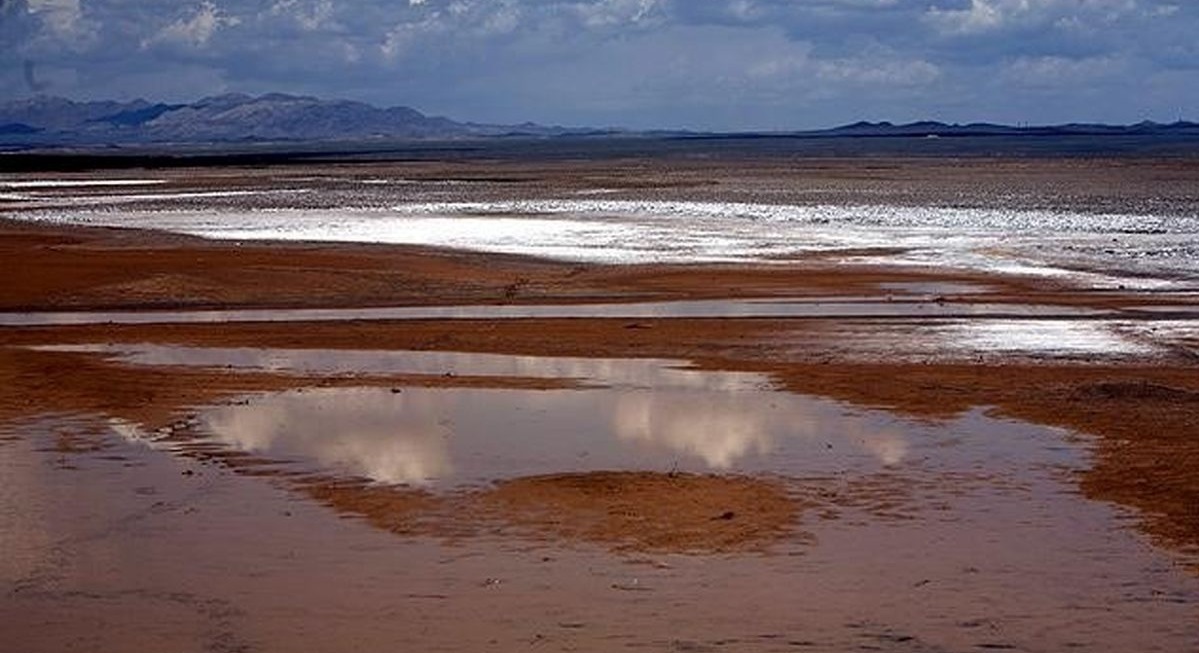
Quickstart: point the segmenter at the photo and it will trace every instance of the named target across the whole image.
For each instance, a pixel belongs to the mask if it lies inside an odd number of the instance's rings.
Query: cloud
[[[1008,63],[1002,74],[1004,79],[1016,85],[1043,88],[1056,88],[1086,84],[1093,84],[1100,80],[1114,78],[1124,73],[1130,66],[1129,62],[1117,57],[1108,56],[1073,58],[1054,56],[1040,56],[1038,57],[1020,57]]]
[[[51,31],[64,36],[71,36],[76,34],[82,29],[82,11],[78,0],[28,0],[27,4],[29,12],[39,16]]]
[[[146,48],[158,44],[174,44],[200,48],[208,44],[211,39],[221,28],[238,26],[242,19],[228,15],[220,9],[210,0],[203,0],[193,13],[189,16],[182,17],[168,25],[160,31],[142,42],[142,47]]]
[[[1004,13],[999,6],[992,4],[992,0],[971,0],[971,5],[964,9],[951,9],[947,10],[934,7],[929,9],[927,16],[929,21],[944,31],[953,34],[968,34],[992,30],[1000,27],[1010,18],[1010,14]]]
[[[828,96],[864,88],[871,93],[884,92],[889,89],[923,87],[934,83],[941,78],[941,71],[937,65],[922,59],[910,59],[895,50],[879,45],[868,46],[847,56],[820,58],[813,44],[794,48],[790,54],[781,58],[767,57],[755,63],[746,71],[754,86],[766,86],[793,96],[797,94]]]
[[[573,8],[579,15],[584,25],[593,28],[607,28],[619,26],[639,25],[644,26],[661,18],[661,3],[657,0],[600,0],[596,2],[579,2],[573,4]]]
[[[877,119],[995,119],[1018,106],[1021,120],[1037,121],[1037,105],[1087,118],[1122,121],[1195,112],[1196,92],[1188,82],[1199,65],[1199,3],[1157,0],[717,0],[357,0],[192,0],[188,3],[135,3],[123,0],[9,0],[0,13],[0,99],[30,93],[21,73],[24,60],[35,61],[38,79],[54,82],[51,91],[83,98],[173,95],[173,101],[233,90],[252,93],[278,91],[344,97],[386,105],[407,104],[431,112],[469,120],[731,129],[796,128],[833,124],[870,115]],[[1104,102],[1076,101],[1098,83],[1111,94]]]
[[[97,42],[96,24],[85,16],[79,0],[26,0],[25,5],[26,12],[40,23],[40,29],[35,38],[48,43],[50,47],[63,48],[76,52],[86,50]],[[6,6],[0,16],[10,13],[12,9]],[[21,3],[13,3],[18,8]]]
[[[922,60],[901,60],[841,59],[821,63],[817,70],[818,76],[825,80],[846,81],[861,85],[884,85],[910,87],[926,85],[936,81],[940,76],[940,70],[936,65]]]
[[[1154,5],[1151,0],[1043,0],[970,0],[969,6],[959,8],[943,8],[935,4],[926,11],[925,20],[947,34],[969,35],[1016,28],[1034,28],[1044,26],[1064,28],[1109,24],[1138,15],[1161,15],[1163,11],[1169,13],[1168,5]]]
[[[421,40],[449,32],[449,27],[441,22],[440,15],[433,15],[419,22],[402,22],[395,25],[384,37],[379,49],[384,58],[391,61],[416,48]]]
[[[509,37],[527,27],[524,22],[525,12],[520,3],[510,0],[501,0],[493,2],[470,2],[459,0],[443,5],[438,5],[423,0],[409,5],[416,9],[404,14],[383,37],[377,49],[383,58],[390,62],[406,57],[411,53],[444,62],[456,59],[473,60],[475,55],[491,41]]]
[[[333,27],[334,3],[330,0],[317,0],[309,2],[303,2],[299,0],[277,0],[271,7],[269,11],[272,16],[283,16],[293,20],[302,30],[311,32]]]
[[[752,21],[761,17],[762,12],[761,7],[751,0],[733,0],[727,4],[727,9],[728,14],[737,20],[744,22]]]

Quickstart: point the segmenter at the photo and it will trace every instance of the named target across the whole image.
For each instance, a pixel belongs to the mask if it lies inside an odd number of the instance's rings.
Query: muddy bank
[[[801,503],[782,482],[741,476],[611,471],[524,477],[499,482],[493,487],[439,495],[413,488],[390,487],[327,479],[299,479],[293,487],[341,513],[362,517],[379,529],[407,536],[426,535],[453,542],[492,534],[571,546],[583,544],[596,545],[624,554],[705,554],[766,552],[799,530]]]

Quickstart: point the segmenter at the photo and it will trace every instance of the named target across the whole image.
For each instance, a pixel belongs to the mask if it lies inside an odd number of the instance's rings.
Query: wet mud
[[[413,309],[415,317],[231,323],[10,325],[0,328],[0,559],[0,623],[22,650],[394,650],[398,642],[422,650],[1068,650],[1188,650],[1199,637],[1193,617],[1199,598],[1199,406],[1194,293],[1185,289],[1097,288],[1069,280],[879,265],[821,256],[762,265],[594,265],[418,248],[297,243],[224,244],[146,232],[3,222],[0,249],[16,273],[0,287],[0,306],[11,315],[65,311]],[[757,201],[790,183],[794,194],[841,202],[873,187],[898,204],[963,201],[1102,212],[1162,201],[1181,211],[1192,205],[1187,164],[1050,162],[890,163],[876,171],[831,161],[800,183],[786,167],[717,169],[687,162],[636,187],[620,169],[505,169],[519,184],[476,182],[489,200],[613,186],[633,198],[730,200],[730,187]],[[608,314],[577,305],[713,300],[710,313]],[[730,307],[752,299],[842,306],[839,313],[737,315]],[[293,170],[209,175],[189,183],[237,190],[297,175]],[[332,168],[329,194],[310,201],[338,203],[362,177],[395,169]],[[479,174],[415,164],[402,175],[428,180]],[[470,306],[470,315],[418,314],[427,307]],[[1062,196],[1062,179],[1079,192]]]

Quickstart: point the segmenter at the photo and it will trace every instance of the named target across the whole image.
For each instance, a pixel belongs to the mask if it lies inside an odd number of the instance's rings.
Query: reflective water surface
[[[946,318],[972,316],[1057,317],[1119,315],[1119,311],[1104,311],[1079,307],[1042,304],[1012,304],[977,302],[946,302],[899,298],[855,299],[833,297],[816,299],[746,299],[574,304],[489,304],[454,306],[423,306],[327,309],[253,309],[223,310],[0,312],[0,326],[37,326],[83,324],[140,324],[381,320],[572,318],[752,318],[937,317]]]
[[[198,408],[194,422],[198,434],[233,448],[277,459],[306,461],[379,482],[452,485],[543,473],[616,469],[828,473],[856,464],[867,470],[901,462],[907,450],[906,436],[881,415],[851,415],[834,402],[777,392],[768,378],[754,374],[692,370],[675,361],[585,359],[453,353],[220,349],[140,345],[129,347],[56,347],[57,351],[99,351],[142,366],[179,364],[327,374],[413,374],[445,379],[447,375],[576,380],[585,385],[576,389],[501,389],[450,387],[313,388],[245,396],[227,404]],[[156,434],[139,432],[134,425],[115,423],[114,427],[131,438],[153,439]]]
[[[1087,441],[1066,433],[972,411],[947,420],[923,421],[776,390],[762,375],[700,371],[676,361],[574,359],[406,352],[231,349],[100,345],[55,348],[103,356],[134,367],[195,366],[331,375],[351,385],[248,392],[180,409],[187,417],[165,428],[113,413],[39,413],[37,408],[0,424],[0,544],[1,619],[23,652],[79,648],[137,650],[337,650],[352,641],[359,650],[394,650],[397,641],[419,650],[524,650],[532,645],[574,650],[873,650],[1184,651],[1199,639],[1199,580],[1133,530],[1128,511],[1084,499],[1071,476],[1089,463]],[[602,547],[480,525],[470,537],[395,536],[365,517],[378,507],[324,505],[280,478],[184,455],[195,446],[252,454],[263,465],[404,486],[411,492],[487,491],[490,481],[596,470],[697,471],[782,479],[801,507],[793,533],[764,554],[700,556],[666,552],[616,557]],[[445,385],[354,385],[354,373],[435,377]],[[504,379],[559,376],[579,381],[579,388],[534,390],[500,387]],[[494,376],[497,387],[455,387],[458,375]],[[428,516],[461,524],[478,518],[467,503],[459,513]]]
[[[659,359],[616,359],[532,356],[434,351],[287,349],[245,347],[231,348],[143,344],[99,344],[38,346],[30,349],[45,351],[93,353],[128,364],[152,366],[187,366],[212,367],[230,370],[262,370],[330,375],[381,375],[478,376],[564,380],[636,388],[682,388],[723,390],[762,389],[772,384],[760,375],[733,372],[699,373],[684,362]]]
[[[469,482],[538,474],[612,469],[830,473],[851,464],[863,471],[902,461],[908,448],[905,436],[868,419],[844,417],[838,408],[814,400],[776,399],[771,391],[730,393],[690,390],[498,390],[409,388],[398,394],[386,389],[319,389],[244,399],[243,405],[213,408],[199,412],[200,430],[225,445],[275,458],[300,457],[378,481],[393,483]]]
[[[759,318],[845,320],[840,328],[847,333],[866,320],[877,320],[867,337],[879,337],[902,326],[904,334],[893,333],[885,348],[896,354],[1020,354],[1050,356],[1088,355],[1118,357],[1161,354],[1176,346],[1179,339],[1199,337],[1199,313],[1191,305],[1153,306],[1106,310],[1070,306],[902,300],[869,301],[837,299],[814,300],[708,300],[606,304],[436,306],[345,309],[254,309],[218,311],[131,311],[0,313],[0,327],[108,324],[204,324],[270,322],[331,322],[357,320],[444,320],[598,318],[624,319]],[[185,363],[188,359],[203,360],[203,352],[177,353],[173,362],[162,348],[142,347],[136,354],[125,346],[124,355],[146,361]],[[252,365],[271,366],[260,349],[248,354]],[[242,356],[225,353],[224,365],[239,366]],[[313,358],[314,353],[276,353],[275,356]],[[925,291],[941,286],[917,286],[903,291]],[[382,359],[395,358],[384,352]]]

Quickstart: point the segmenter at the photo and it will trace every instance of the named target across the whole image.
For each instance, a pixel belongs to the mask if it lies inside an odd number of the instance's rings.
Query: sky
[[[609,127],[765,130],[821,128],[862,120],[1032,123],[1169,121],[1199,118],[1199,0],[0,0],[0,102],[41,93],[74,98],[183,102],[223,93],[290,93],[412,107],[429,114],[479,122]]]

